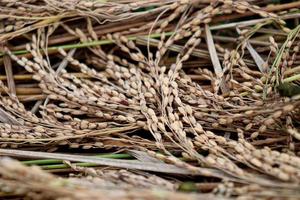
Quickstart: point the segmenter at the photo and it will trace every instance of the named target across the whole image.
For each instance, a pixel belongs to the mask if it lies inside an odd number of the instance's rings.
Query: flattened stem
[[[10,93],[15,95],[16,93],[16,89],[14,80],[13,76],[12,65],[10,57],[8,55],[4,55],[3,60],[5,68],[5,71],[6,73],[8,86]]]
[[[223,72],[222,69],[217,53],[213,40],[211,32],[209,26],[206,24],[205,26],[206,38],[209,52],[214,69],[215,72],[218,78],[222,77]]]
[[[214,43],[213,39],[209,25],[206,24],[205,27],[206,37],[208,49],[213,66],[214,70],[215,73],[218,79],[220,79],[220,86],[222,93],[224,93],[228,92],[228,89],[226,87],[225,80],[223,76],[223,72],[222,67],[219,60],[216,49]]]

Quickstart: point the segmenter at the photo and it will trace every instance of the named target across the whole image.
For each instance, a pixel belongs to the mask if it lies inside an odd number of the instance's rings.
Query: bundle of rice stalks
[[[0,190],[3,197],[38,199],[161,199],[244,198],[300,198],[300,97],[299,14],[300,2],[294,1],[283,2],[248,0],[177,0],[157,1],[71,0],[67,1],[47,0],[1,0],[0,5],[1,17],[0,38],[1,44],[0,63],[3,67],[0,73],[0,154],[16,158],[24,164],[4,157],[0,162]],[[23,165],[40,165],[40,169]]]

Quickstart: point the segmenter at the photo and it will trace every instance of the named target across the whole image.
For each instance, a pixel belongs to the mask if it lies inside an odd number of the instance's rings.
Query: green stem
[[[47,165],[39,166],[44,170],[59,169],[66,169],[70,168],[70,166],[66,164],[55,164],[53,165]],[[92,167],[99,166],[99,164],[91,163],[71,163],[74,165],[82,167]]]
[[[58,164],[62,163],[62,160],[50,159],[44,159],[40,160],[36,160],[22,161],[23,164],[28,165],[43,165]],[[97,155],[94,157],[108,158],[117,159],[121,159],[132,158],[132,156],[128,154],[100,154],[102,155]]]
[[[275,69],[276,67],[276,85],[279,85],[279,72],[280,68],[279,67],[283,54],[286,49],[286,47],[289,41],[291,41],[293,42],[298,35],[300,30],[300,25],[297,26],[297,27],[290,31],[286,39],[286,40],[281,47],[278,52],[274,62],[273,63],[269,71],[269,77],[270,77],[274,67]],[[264,88],[263,92],[263,96],[264,100],[267,96],[267,94],[266,92],[269,85],[269,80],[268,78]],[[286,82],[286,78],[285,81],[283,82]]]
[[[286,78],[282,81],[285,83],[292,82],[298,80],[300,80],[300,74],[296,74],[296,75]]]
[[[82,43],[72,44],[63,45],[48,47],[48,51],[56,51],[60,48],[67,50],[75,48],[82,48],[96,46],[101,45],[105,45],[114,43],[114,41],[112,40],[98,40],[94,41],[91,41]],[[13,51],[12,53],[16,55],[21,55],[29,52],[26,50],[19,50],[17,51]],[[131,36],[127,37],[129,41],[130,40],[135,40],[139,37],[148,37],[148,35],[144,35],[142,36]],[[154,34],[150,34],[149,37],[152,38],[157,38],[161,36],[161,34],[160,33],[156,33]],[[166,32],[165,35],[168,36],[172,35],[175,32]],[[0,55],[1,56],[2,56],[6,53],[1,52]]]
[[[66,164],[52,164],[48,165],[44,165],[40,166],[43,170],[62,169],[68,169],[70,166]],[[83,167],[92,167],[99,166],[99,164],[91,163],[72,163],[73,165]],[[124,154],[124,157],[122,157],[120,156],[119,159],[122,158],[133,158],[132,156],[128,155],[129,154]],[[188,161],[189,160],[181,157],[178,159],[180,159],[184,161]],[[120,155],[121,154],[114,154],[116,155]],[[117,157],[113,157],[116,158],[117,160]],[[126,157],[125,155],[126,155],[128,156]],[[110,157],[108,158],[113,158],[111,157]]]

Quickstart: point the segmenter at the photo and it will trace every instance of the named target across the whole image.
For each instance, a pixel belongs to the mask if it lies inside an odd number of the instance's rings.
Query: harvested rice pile
[[[0,0],[0,66],[0,156],[0,199],[7,199],[166,199],[170,200],[193,199],[295,199],[300,198],[300,43],[299,33],[300,1],[248,0],[140,0]]]

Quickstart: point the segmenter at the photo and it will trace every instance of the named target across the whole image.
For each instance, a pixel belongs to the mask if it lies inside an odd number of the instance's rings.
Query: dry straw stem
[[[209,51],[212,63],[213,63],[214,69],[215,72],[217,77],[222,77],[223,73],[221,65],[217,55],[217,51],[216,51],[212,36],[209,25],[206,24],[205,27],[206,36],[208,49]]]

